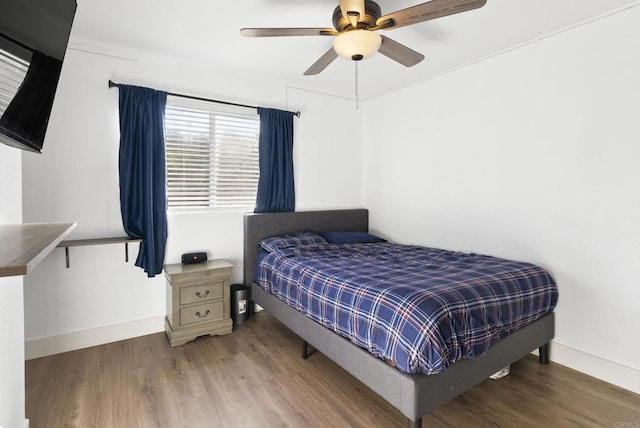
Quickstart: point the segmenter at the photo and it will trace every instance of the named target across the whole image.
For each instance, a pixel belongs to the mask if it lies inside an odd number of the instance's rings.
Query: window
[[[259,117],[256,111],[223,107],[211,103],[168,97],[165,116],[165,135],[167,174],[168,205],[170,210],[193,210],[231,208],[242,209],[253,208],[255,204],[259,172],[258,159]]]

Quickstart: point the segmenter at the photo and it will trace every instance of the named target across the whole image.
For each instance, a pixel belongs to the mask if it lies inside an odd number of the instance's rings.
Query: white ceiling
[[[303,72],[331,47],[332,38],[325,36],[308,37],[246,38],[238,33],[241,27],[332,27],[331,17],[338,0],[256,0],[234,1],[194,0],[78,0],[78,8],[71,38],[71,46],[107,51],[124,52],[133,57],[168,58],[208,65],[217,68],[265,75],[286,81],[288,85],[348,98],[354,98],[354,62],[338,58],[318,76],[303,76]],[[610,12],[639,4],[637,0],[489,0],[486,5],[479,9],[385,32],[387,36],[425,55],[425,60],[412,68],[407,68],[379,54],[361,62],[359,66],[359,99],[364,100],[391,92],[436,75]],[[421,0],[378,0],[384,14],[418,4]]]

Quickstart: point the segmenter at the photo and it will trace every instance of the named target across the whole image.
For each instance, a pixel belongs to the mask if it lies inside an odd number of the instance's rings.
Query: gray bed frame
[[[293,233],[308,229],[319,232],[328,231],[368,231],[368,210],[364,209],[248,214],[244,218],[244,283],[251,286],[251,299],[295,333],[302,339],[302,356],[306,358],[307,343],[339,365],[394,406],[409,419],[408,427],[422,427],[422,417],[441,405],[483,381],[506,366],[519,360],[539,348],[540,363],[548,364],[548,344],[554,336],[554,313],[550,314],[519,330],[492,346],[483,357],[473,360],[461,360],[453,364],[446,372],[435,375],[413,374],[403,373],[337,334],[300,313],[265,291],[253,282],[255,275],[255,261],[259,250],[258,243],[265,238]]]

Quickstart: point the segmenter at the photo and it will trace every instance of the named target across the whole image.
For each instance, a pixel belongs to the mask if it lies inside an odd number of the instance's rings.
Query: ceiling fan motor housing
[[[382,15],[380,6],[376,2],[369,0],[365,0],[365,17],[359,17],[358,24],[358,28],[370,28],[375,26],[377,21]],[[332,20],[334,27],[338,32],[353,29],[349,19],[344,16],[339,5],[334,11]]]

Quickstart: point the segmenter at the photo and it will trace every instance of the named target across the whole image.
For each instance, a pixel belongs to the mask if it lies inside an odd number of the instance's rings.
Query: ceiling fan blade
[[[296,36],[311,36],[326,35],[330,36],[338,33],[335,29],[329,28],[241,28],[240,33],[246,37],[273,37]]]
[[[304,73],[305,76],[312,75],[316,75],[323,71],[329,64],[335,60],[338,56],[333,47],[324,54],[310,67]]]
[[[358,20],[365,15],[365,0],[340,0],[340,6],[342,14],[345,19],[349,20],[349,12],[356,13],[358,14]]]
[[[479,8],[486,4],[486,0],[431,0],[431,1],[388,14],[379,18],[376,23],[376,28],[386,29],[397,28],[418,23]]]
[[[383,35],[382,36],[382,43],[378,52],[407,67],[414,66],[423,60],[425,56],[411,49],[402,44],[395,41]]]

